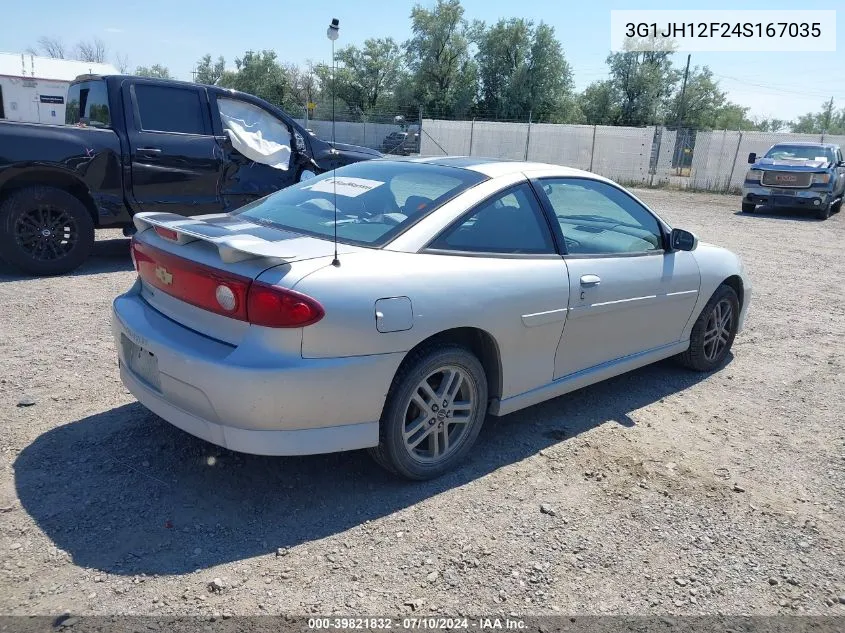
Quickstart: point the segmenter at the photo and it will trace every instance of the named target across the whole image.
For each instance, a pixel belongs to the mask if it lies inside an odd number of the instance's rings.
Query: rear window
[[[359,162],[296,184],[239,209],[233,213],[275,227],[298,233],[331,239],[334,232],[335,205],[332,200],[337,199],[337,235],[339,241],[366,246],[380,246],[388,242],[418,220],[460,193],[486,179],[482,174],[469,170],[419,163],[400,161],[375,160]]]
[[[71,125],[81,125],[106,128],[110,127],[110,118],[108,94],[105,82],[101,80],[95,80],[70,85],[68,92],[66,110],[65,123]]]

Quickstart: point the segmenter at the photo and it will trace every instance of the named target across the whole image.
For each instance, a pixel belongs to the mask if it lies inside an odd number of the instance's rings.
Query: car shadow
[[[61,276],[69,277],[128,271],[132,270],[133,266],[129,252],[130,238],[115,238],[97,240],[93,246],[91,256],[77,269]],[[14,281],[23,281],[43,278],[22,273],[15,267],[0,259],[0,283]]]
[[[601,425],[615,422],[627,428],[634,427],[631,412],[695,384],[707,377],[665,361],[500,418],[489,417],[465,465],[431,482],[407,482],[379,469],[363,451],[293,458],[267,457],[238,454],[201,441],[169,425],[137,403],[125,405],[49,430],[20,452],[14,463],[15,485],[22,507],[56,545],[70,554],[75,564],[117,574],[179,574],[268,553],[330,536],[409,507],[421,501],[462,486]]]
[[[759,207],[752,213],[747,213],[740,210],[735,211],[734,215],[746,218],[763,217],[769,219],[774,219],[801,222],[819,222],[812,211],[786,209],[767,207]]]

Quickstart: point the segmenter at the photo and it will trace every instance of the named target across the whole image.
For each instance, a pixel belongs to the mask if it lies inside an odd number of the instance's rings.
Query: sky
[[[325,34],[331,18],[339,18],[341,31],[337,46],[362,43],[366,38],[391,36],[400,43],[410,36],[410,11],[415,4],[434,6],[434,0],[248,0],[240,2],[229,0],[87,0],[82,3],[70,3],[65,0],[42,0],[38,3],[4,2],[0,10],[0,52],[22,52],[35,44],[41,35],[60,37],[69,48],[80,39],[102,38],[112,58],[119,53],[127,56],[132,69],[140,65],[164,64],[176,78],[191,79],[191,69],[204,54],[223,55],[229,67],[246,50],[274,49],[281,60],[300,64],[308,60],[323,62],[331,60],[331,45]],[[691,66],[709,66],[732,101],[750,108],[752,116],[791,120],[809,111],[819,111],[822,103],[832,96],[840,107],[845,105],[845,20],[837,30],[837,52],[766,53],[728,52],[692,53]],[[605,61],[610,49],[610,9],[675,9],[679,3],[536,0],[462,0],[466,17],[492,23],[502,18],[521,17],[552,25],[570,63],[578,91],[608,75]],[[838,1],[755,0],[743,2],[742,9],[837,9]],[[739,9],[736,2],[689,0],[685,9]],[[678,54],[677,65],[683,67],[687,54]]]

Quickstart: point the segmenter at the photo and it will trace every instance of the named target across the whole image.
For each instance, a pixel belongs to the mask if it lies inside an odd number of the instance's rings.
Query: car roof
[[[479,172],[491,178],[532,171],[539,171],[554,170],[562,176],[576,176],[603,179],[598,175],[583,170],[546,163],[512,160],[507,160],[466,156],[445,156],[441,157],[427,157],[406,159],[412,162],[423,163],[464,169]]]

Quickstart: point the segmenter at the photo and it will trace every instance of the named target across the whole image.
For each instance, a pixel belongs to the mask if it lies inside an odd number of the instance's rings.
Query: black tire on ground
[[[831,205],[830,209],[831,213],[835,214],[840,212],[842,205],[842,198],[840,198],[835,204]]]
[[[69,272],[80,266],[89,257],[94,241],[94,225],[89,211],[81,201],[66,191],[51,186],[32,186],[15,191],[5,198],[0,205],[0,250],[7,261],[28,274],[37,275],[56,275]]]
[[[816,218],[820,220],[826,220],[830,217],[831,211],[831,206],[828,204],[820,208],[816,212]]]
[[[741,208],[742,206],[742,212],[745,213],[752,213],[755,211],[756,205],[753,203],[742,203]]]
[[[736,335],[740,309],[738,297],[734,289],[724,284],[719,286],[698,317],[692,329],[690,337],[690,347],[676,358],[687,368],[702,372],[712,371],[722,366],[733,343]],[[715,343],[712,332],[717,325],[719,314],[724,318],[726,305],[730,311],[730,322],[726,326],[727,333],[719,339],[720,343]],[[721,312],[717,313],[717,306],[721,308]],[[718,349],[714,348],[715,344],[721,345]]]
[[[449,344],[416,351],[406,358],[396,375],[390,388],[380,422],[380,444],[368,450],[375,461],[388,470],[411,480],[425,480],[437,477],[459,465],[474,444],[486,416],[488,391],[485,372],[479,360],[467,349],[459,345]],[[464,423],[454,422],[460,417],[449,407],[441,407],[442,392],[450,391],[444,385],[447,373],[437,373],[442,368],[451,368],[455,376],[460,372],[462,380],[458,391],[452,399],[456,402],[473,403],[469,410],[463,409],[460,415],[466,414]],[[431,398],[431,408],[423,409],[414,400],[425,380],[433,393],[440,396],[436,402]],[[425,438],[417,446],[426,446],[431,455],[420,457],[405,439],[406,431],[413,439]],[[454,442],[441,458],[432,457],[444,443],[444,432],[446,440]],[[408,430],[419,429],[414,434]]]

